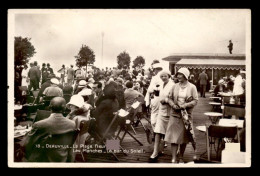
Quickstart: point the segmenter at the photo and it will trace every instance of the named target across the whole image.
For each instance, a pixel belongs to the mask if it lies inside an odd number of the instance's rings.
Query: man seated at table
[[[48,97],[63,97],[63,91],[59,86],[58,88],[59,83],[58,79],[54,78],[53,77],[50,81],[51,83],[52,84],[43,91],[43,96]],[[40,99],[40,102],[42,102],[43,98],[42,96]]]
[[[38,148],[39,144],[44,144],[45,137],[51,134],[63,134],[75,130],[75,122],[64,117],[61,113],[65,110],[66,104],[65,98],[60,97],[56,97],[51,100],[50,107],[52,113],[47,119],[41,120],[33,124],[32,130],[30,132],[23,141],[22,148],[24,147],[25,151],[25,155],[26,159],[30,162],[67,162],[73,160],[73,156],[70,150],[65,148],[58,148],[53,151],[53,148],[50,156],[47,152],[51,150],[47,148]]]
[[[51,81],[49,81],[53,78],[55,78],[55,74],[49,74],[47,78],[47,81],[46,81],[42,84],[38,94],[37,101],[36,102],[38,103],[40,99],[40,97],[44,96],[43,95],[43,93],[46,88],[51,86]]]

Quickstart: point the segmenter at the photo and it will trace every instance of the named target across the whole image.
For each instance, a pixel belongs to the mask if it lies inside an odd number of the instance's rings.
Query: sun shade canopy
[[[245,69],[245,60],[234,60],[212,59],[181,59],[180,61],[176,63],[176,67],[178,68],[185,67],[191,69],[212,69],[210,68],[217,69],[232,70],[236,70]]]

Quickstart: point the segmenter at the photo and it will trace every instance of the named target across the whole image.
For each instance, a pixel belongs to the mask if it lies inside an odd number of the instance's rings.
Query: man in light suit
[[[72,85],[74,80],[74,72],[73,65],[71,65],[71,69],[70,67],[67,71],[67,83],[70,85]]]
[[[207,83],[208,77],[206,73],[205,74],[205,70],[203,70],[202,73],[199,74],[199,76],[198,80],[200,83],[200,91],[201,97],[207,98],[205,96]]]

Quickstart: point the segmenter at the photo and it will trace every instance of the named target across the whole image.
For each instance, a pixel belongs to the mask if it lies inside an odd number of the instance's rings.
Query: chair
[[[129,118],[123,122],[125,123],[121,124],[120,123],[120,128],[116,136],[116,140],[118,137],[120,140],[120,145],[124,139],[125,135],[127,134],[131,136],[139,145],[143,146],[143,144],[136,138],[130,133],[128,129],[131,128],[132,128],[135,134],[137,133],[135,131],[132,124],[133,122],[130,120],[129,119],[134,119],[135,115],[136,116],[138,109],[138,107],[140,107],[140,105],[136,107],[135,106],[135,110],[132,106],[133,113],[129,113],[129,115],[132,117],[127,117]],[[123,137],[119,137],[119,136],[122,130],[123,132],[124,130],[124,134],[121,136]],[[146,129],[145,126],[144,128]],[[130,109],[129,111],[131,111]]]
[[[51,111],[41,110],[37,110],[35,119],[33,120],[33,124],[34,123],[41,120],[48,118],[51,114]]]
[[[85,136],[84,136],[88,131],[90,124],[90,120],[81,120],[79,126],[79,130],[78,137],[75,142],[78,146],[80,151],[81,156],[84,162],[85,162],[85,159],[83,153],[83,147],[81,147],[81,145],[85,145],[85,142],[89,140],[91,136],[90,135],[86,138],[84,139]]]
[[[105,145],[105,141],[108,139],[112,139],[116,140],[118,138],[114,138],[113,135],[112,137],[110,131],[112,126],[118,121],[118,112],[116,112],[115,111],[114,116],[112,120],[106,129],[104,134],[103,135],[96,132],[95,131],[94,137],[95,135],[95,139],[99,140],[97,141],[99,142],[104,145]],[[112,152],[112,154],[118,162],[119,161],[120,161],[116,155],[114,155],[116,154]],[[123,152],[124,150],[120,144],[119,148],[122,149]],[[125,152],[124,155],[127,155]]]
[[[211,152],[213,144],[216,154],[216,158],[218,158],[219,150],[220,150],[222,146],[220,146],[222,143],[224,138],[225,139],[230,139],[234,141],[236,136],[239,144],[240,142],[240,140],[237,126],[231,126],[231,127],[215,125],[206,125],[206,137],[207,135],[206,142],[207,148],[208,160],[211,161]],[[218,140],[217,145],[217,149],[215,148],[216,140]]]
[[[76,130],[61,134],[54,134],[50,135],[45,144],[47,145],[54,146],[67,146],[64,148],[59,148],[57,149],[56,147],[52,148],[46,148],[46,156],[48,159],[48,161],[55,162],[73,162],[74,159],[69,157],[68,157],[73,147],[73,145],[78,135],[79,131],[77,128]],[[64,157],[64,153],[67,153],[67,158],[66,155]],[[61,151],[61,155],[60,153]]]
[[[245,107],[240,105],[226,104],[224,105],[223,114],[223,118],[227,116],[230,116],[235,115],[237,120],[239,118],[244,118],[245,116]]]

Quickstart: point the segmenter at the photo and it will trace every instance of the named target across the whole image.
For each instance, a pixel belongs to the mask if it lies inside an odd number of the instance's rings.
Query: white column
[[[212,66],[212,86],[211,84],[212,87],[210,88],[213,88],[214,74],[213,73],[214,68]]]

